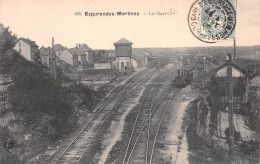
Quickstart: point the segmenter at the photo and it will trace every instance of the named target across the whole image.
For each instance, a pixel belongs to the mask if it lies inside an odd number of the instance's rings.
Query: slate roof
[[[48,56],[50,53],[50,49],[48,48],[43,47],[41,48],[40,49],[40,55],[44,56]]]
[[[77,49],[75,48],[71,48],[67,50],[73,55],[76,55],[77,53]]]
[[[247,69],[242,66],[242,65],[235,61],[232,61],[232,66],[237,69],[241,71],[243,74],[247,76]],[[227,62],[224,62],[224,63],[215,69],[215,73],[216,72],[221,69],[227,65]]]
[[[38,45],[34,42],[36,41],[31,41],[30,39],[20,38],[18,41],[22,40],[23,41],[29,45],[29,46],[34,47],[38,47]]]
[[[114,43],[114,45],[126,45],[124,44],[128,45],[132,45],[133,43],[128,40],[124,38],[121,38],[121,39]]]
[[[85,44],[79,44],[79,51],[88,51],[90,48]]]
[[[66,49],[60,44],[55,44],[53,47],[54,50],[57,51],[64,51]]]

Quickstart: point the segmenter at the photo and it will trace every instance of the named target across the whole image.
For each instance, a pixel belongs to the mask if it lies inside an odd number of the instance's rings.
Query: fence
[[[226,160],[229,160],[229,153],[228,149],[221,145],[220,141],[214,140],[213,136],[209,135],[200,125],[200,124],[199,120],[197,120],[196,125],[196,132],[197,136],[201,138],[208,146],[210,146],[213,151],[214,152],[218,155],[222,157]],[[259,163],[259,159],[253,159],[246,157],[243,155],[239,153],[235,153],[234,158],[234,163],[239,164],[252,164]],[[197,119],[199,118],[199,109],[197,105]]]

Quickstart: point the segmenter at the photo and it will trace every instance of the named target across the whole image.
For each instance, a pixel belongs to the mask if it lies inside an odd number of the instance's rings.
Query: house
[[[55,51],[55,55],[59,58],[61,54],[65,49],[65,47],[60,44],[57,44],[53,45],[53,50]]]
[[[41,47],[39,51],[40,59],[41,63],[44,65],[49,66],[50,64],[51,52],[51,48],[49,47],[47,48]]]
[[[85,44],[76,44],[76,47],[68,49],[66,47],[65,50],[60,54],[59,58],[69,64],[75,67],[82,67],[93,66],[94,62],[93,55],[93,51]]]
[[[132,55],[132,45],[133,43],[124,38],[123,38],[118,41],[114,43],[117,66],[116,66],[118,71],[123,72],[125,71],[127,66],[131,66],[132,65],[131,61]]]
[[[131,62],[134,68],[139,68],[144,66],[145,64],[144,65],[145,60],[144,56],[140,55],[141,56],[133,55],[131,59]]]
[[[144,67],[142,66],[147,66],[148,64],[148,62],[150,57],[150,53],[147,52],[143,50],[137,49],[133,49],[132,60],[132,64],[134,67],[135,68]]]
[[[30,61],[34,62],[38,57],[39,53],[38,50],[38,46],[35,42],[30,40],[31,39],[20,38],[16,43],[14,49],[20,53],[23,57],[29,61]]]
[[[59,59],[71,65],[73,65],[73,54],[71,50],[70,52],[70,50],[66,48],[60,55]]]
[[[247,70],[240,65],[235,62],[232,62],[232,76],[236,78],[243,77],[247,76]],[[227,75],[227,63],[225,63],[221,65],[217,68],[216,67],[215,73],[215,77],[226,77]]]
[[[213,99],[215,100],[213,100],[216,105],[223,105],[227,104],[227,83],[228,85],[227,76],[227,62],[225,62],[214,70],[212,74],[211,81],[211,88],[214,94]],[[234,104],[238,104],[241,105],[246,103],[245,95],[246,91],[247,83],[247,76],[248,78],[247,70],[245,69],[235,61],[233,61],[231,65],[232,69],[233,95],[234,100]]]
[[[136,60],[132,58],[131,59],[131,64],[132,64],[134,68],[136,68],[140,67],[140,64],[138,64],[137,60]]]

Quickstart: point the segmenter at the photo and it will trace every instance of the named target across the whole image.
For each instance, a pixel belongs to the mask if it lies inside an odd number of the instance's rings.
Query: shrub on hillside
[[[36,129],[42,131],[44,135],[49,135],[55,138],[67,133],[77,124],[77,120],[72,106],[70,97],[70,93],[48,74],[48,72],[45,68],[40,65],[35,65],[30,62],[24,61],[20,55],[14,52],[12,60],[12,65],[10,69],[12,73],[12,84],[9,88],[9,102],[12,106],[12,110],[21,117],[27,127],[31,129]],[[55,134],[50,132],[51,128],[53,132],[53,127],[55,130]]]
[[[97,103],[101,96],[95,91],[90,89],[89,87],[85,86],[81,83],[72,83],[68,88],[68,90],[73,96],[74,101],[76,98],[78,101],[77,105],[80,107],[86,107],[87,110],[92,111],[92,109]]]

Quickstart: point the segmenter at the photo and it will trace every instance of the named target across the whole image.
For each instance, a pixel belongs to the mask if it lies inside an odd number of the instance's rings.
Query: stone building
[[[92,49],[91,49],[85,44],[76,44],[76,47],[74,48],[66,49],[60,54],[59,58],[64,61],[75,67],[85,67],[90,66],[92,67],[94,63],[93,53]]]
[[[41,47],[39,51],[41,63],[44,65],[49,66],[50,65],[51,55],[52,52],[50,47],[47,48]]]
[[[125,71],[127,67],[132,65],[131,59],[132,57],[132,45],[133,43],[124,38],[123,38],[118,41],[114,43],[115,47],[116,62],[117,64],[116,68],[120,71],[123,72]]]
[[[20,53],[23,57],[29,61],[35,62],[33,61],[37,60],[38,56],[36,55],[39,55],[38,46],[35,42],[30,40],[31,39],[20,38],[16,43],[14,49]]]

